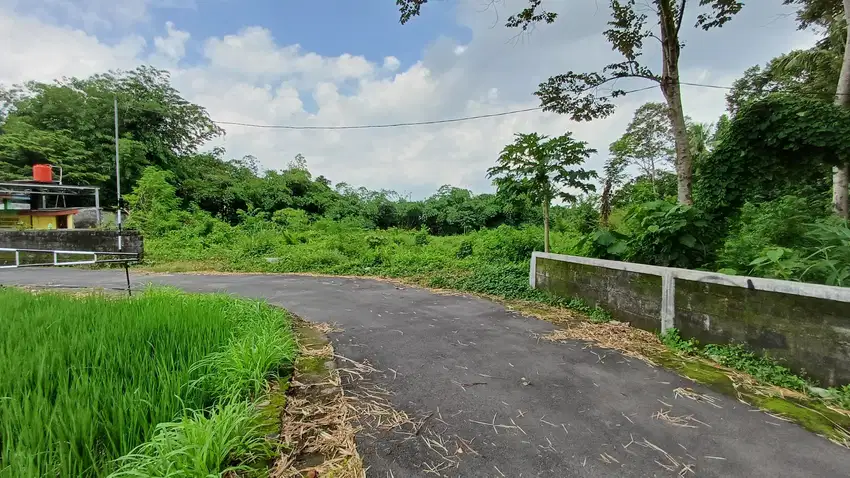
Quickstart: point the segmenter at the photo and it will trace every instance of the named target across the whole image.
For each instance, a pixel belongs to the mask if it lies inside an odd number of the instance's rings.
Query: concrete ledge
[[[536,269],[536,258],[541,258],[605,268],[659,276],[663,277],[667,275],[674,278],[698,282],[704,282],[743,288],[813,297],[850,303],[850,288],[829,286],[823,285],[744,276],[735,276],[723,274],[685,269],[662,267],[642,264],[539,252],[532,252],[532,272],[530,278],[531,287],[534,287],[534,273]]]
[[[803,371],[827,385],[850,383],[850,288],[846,288],[655,266],[582,257],[534,252],[531,258],[530,285],[557,295],[582,298],[609,311],[614,318],[647,330],[663,332],[676,327],[684,338],[695,338],[704,343],[741,343],[756,351],[784,360],[787,365],[798,372]]]
[[[100,252],[119,252],[119,233],[115,231],[77,230],[26,230],[24,231],[0,231],[0,247],[7,248]],[[144,246],[143,238],[137,231],[125,231],[120,234],[124,252],[143,254]]]

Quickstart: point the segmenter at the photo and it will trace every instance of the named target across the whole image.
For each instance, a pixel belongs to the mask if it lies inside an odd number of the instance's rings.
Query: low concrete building
[[[68,196],[94,196],[95,225],[100,224],[99,188],[90,186],[74,186],[51,182],[43,182],[26,180],[20,181],[0,182],[0,229],[75,229],[75,216],[79,211],[80,207],[68,207]]]

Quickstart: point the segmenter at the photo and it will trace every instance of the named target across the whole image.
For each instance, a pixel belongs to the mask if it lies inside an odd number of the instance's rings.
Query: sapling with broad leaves
[[[597,152],[585,142],[575,140],[570,133],[553,138],[535,133],[527,134],[518,133],[514,142],[504,147],[495,166],[488,169],[488,177],[493,179],[500,192],[516,196],[525,195],[542,206],[544,221],[544,252],[550,252],[549,229],[549,210],[553,199],[559,199],[571,203],[576,201],[576,193],[595,191],[595,186],[588,181],[597,177],[596,172],[578,167]]]

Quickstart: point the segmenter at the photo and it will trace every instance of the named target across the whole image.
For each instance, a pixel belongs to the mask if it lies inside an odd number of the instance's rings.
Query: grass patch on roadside
[[[796,374],[769,356],[758,355],[739,344],[708,344],[702,347],[695,339],[683,339],[677,329],[672,329],[659,336],[659,340],[678,357],[665,359],[662,364],[717,390],[737,397],[768,412],[793,421],[810,430],[821,435],[842,446],[850,448],[850,386],[821,388],[811,379]],[[715,362],[720,367],[715,367],[710,364]]]
[[[217,474],[249,462],[268,451],[254,405],[272,380],[289,372],[297,351],[287,313],[262,303],[219,295],[186,294],[170,289],[153,289],[131,299],[100,294],[32,293],[0,287],[0,378],[0,476],[20,478],[43,476],[164,476],[168,475],[197,476],[201,469]]]
[[[739,344],[709,344],[702,346],[694,339],[683,339],[677,329],[672,329],[660,335],[661,341],[672,350],[683,355],[701,357],[738,371],[748,374],[763,383],[796,391],[822,399],[840,408],[850,410],[850,384],[840,387],[820,388],[817,383],[807,377],[800,376],[770,357],[763,355],[758,355]]]

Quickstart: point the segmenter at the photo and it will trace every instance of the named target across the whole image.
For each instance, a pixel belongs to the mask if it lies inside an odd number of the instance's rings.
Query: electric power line
[[[213,120],[213,123],[220,125],[235,126],[264,129],[301,130],[349,130],[382,129],[454,123],[482,119],[507,116],[529,112],[543,110],[543,106],[532,107],[486,114],[443,119],[392,123],[352,125],[302,125],[266,124]],[[679,81],[680,85],[723,90],[735,90],[733,86],[727,86]],[[656,84],[645,87],[621,92],[625,95],[657,88],[661,85]],[[598,98],[613,98],[612,93]]]
[[[699,87],[717,89],[728,90],[732,90],[735,88],[734,87],[715,85],[704,84],[687,82],[681,82],[680,80],[680,84],[683,85]]]
[[[488,114],[435,120],[364,125],[334,126],[330,125],[326,126],[313,126],[281,125],[246,123],[240,122],[218,121],[213,122],[219,125],[227,125],[269,129],[304,130],[341,130],[374,129],[429,125],[451,123],[518,114],[532,111],[543,110],[543,106],[534,107]],[[653,85],[647,87],[626,91],[622,94],[629,94],[656,88],[659,85]],[[602,98],[610,98],[614,94],[601,97]]]
[[[427,121],[364,125],[336,126],[306,126],[284,125],[268,125],[248,123],[220,121],[213,121],[217,124],[222,125],[230,125],[260,128],[300,130],[339,130],[388,128],[449,123],[486,118],[504,116],[533,111],[542,109],[544,107],[533,107],[523,109],[480,115]]]

